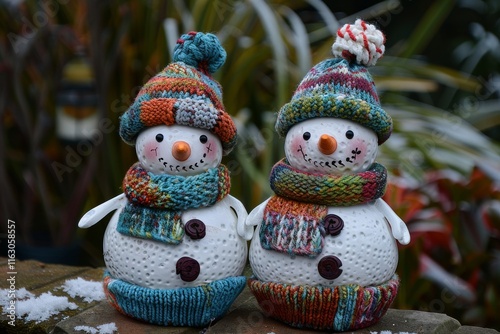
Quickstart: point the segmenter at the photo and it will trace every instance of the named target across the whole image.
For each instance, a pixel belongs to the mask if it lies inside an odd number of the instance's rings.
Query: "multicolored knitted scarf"
[[[123,190],[129,201],[120,214],[118,223],[117,231],[125,235],[160,241],[172,244],[180,244],[184,235],[184,228],[181,218],[182,212],[189,209],[211,206],[223,199],[230,192],[230,179],[228,170],[223,164],[216,168],[212,168],[201,174],[190,176],[182,176],[162,174],[157,175],[145,170],[140,163],[135,163],[127,172],[123,181]]]
[[[270,176],[270,185],[276,195],[271,198],[265,208],[263,221],[260,230],[260,240],[263,248],[291,254],[315,257],[322,252],[323,240],[325,233],[323,222],[328,210],[328,206],[351,206],[370,202],[381,197],[385,192],[387,177],[387,171],[383,165],[375,163],[366,171],[355,174],[335,175],[312,174],[303,172],[290,166],[287,159],[283,159],[273,167]]]

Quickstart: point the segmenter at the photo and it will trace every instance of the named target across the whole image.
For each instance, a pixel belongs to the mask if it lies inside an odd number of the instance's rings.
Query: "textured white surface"
[[[181,125],[159,125],[144,130],[138,135],[136,143],[136,153],[141,164],[149,171],[155,174],[190,175],[195,175],[203,172],[210,168],[218,167],[222,158],[222,146],[219,139],[213,134],[210,131]],[[174,144],[179,141],[183,141],[189,144],[191,153],[189,157],[183,161],[178,161],[173,157],[172,148]],[[207,140],[206,142],[199,141],[201,136],[205,136]],[[160,141],[156,140],[158,134],[162,136]]]
[[[236,228],[237,217],[231,208],[229,196],[211,207],[189,210],[182,214],[182,220],[184,224],[194,218],[202,220],[206,226],[206,235],[203,239],[193,240],[185,234],[182,244],[176,245],[171,245],[160,242],[126,236],[117,232],[116,227],[120,210],[115,213],[107,227],[104,238],[104,258],[107,268],[115,278],[119,278],[131,283],[150,288],[173,288],[197,286],[227,277],[241,275],[247,259],[247,242],[238,236]],[[178,259],[185,256],[193,258],[200,263],[200,275],[192,282],[184,282],[176,272],[176,263]]]
[[[348,120],[327,117],[307,120],[294,125],[287,134],[284,147],[286,156],[290,164],[297,169],[313,173],[335,174],[339,175],[347,173],[354,173],[368,169],[375,159],[378,149],[378,143],[376,134],[371,130],[363,126]],[[324,134],[328,135],[334,138],[337,144],[337,148],[332,154],[326,155],[319,151],[318,146],[319,138]],[[352,131],[353,137],[350,139],[345,136],[348,131]],[[310,138],[306,140],[303,135],[309,132]]]
[[[379,284],[388,280],[394,274],[398,260],[398,252],[396,242],[391,233],[390,229],[383,216],[373,204],[348,207],[330,207],[327,213],[339,215],[344,220],[344,227],[338,236],[326,236],[323,251],[320,255],[313,259],[305,256],[297,256],[293,257],[287,254],[263,249],[260,243],[259,233],[260,225],[256,229],[250,248],[249,257],[253,272],[260,280],[299,285],[316,285],[333,286],[353,283],[365,286]],[[342,261],[342,274],[334,280],[326,280],[318,274],[317,266],[322,257],[330,255],[334,255]]]

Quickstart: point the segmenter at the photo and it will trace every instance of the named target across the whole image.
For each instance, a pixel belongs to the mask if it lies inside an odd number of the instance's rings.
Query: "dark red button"
[[[201,239],[205,237],[206,233],[206,227],[205,225],[201,220],[197,219],[190,219],[185,225],[185,231],[188,236],[193,239]]]
[[[343,271],[343,270],[339,268],[343,265],[341,261],[338,257],[334,256],[326,256],[322,258],[318,264],[318,271],[321,276],[326,279],[331,280],[335,279],[339,277]]]
[[[324,226],[326,234],[333,236],[335,236],[339,235],[341,231],[344,227],[344,223],[342,219],[338,216],[334,214],[328,214],[324,219]]]
[[[200,267],[199,263],[195,259],[188,257],[182,257],[177,261],[176,266],[176,274],[180,275],[181,279],[186,282],[191,282],[195,280],[199,275],[200,271]]]

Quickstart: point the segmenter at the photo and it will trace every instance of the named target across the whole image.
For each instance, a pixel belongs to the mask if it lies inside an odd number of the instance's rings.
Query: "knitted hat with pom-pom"
[[[373,80],[366,67],[375,65],[377,60],[382,57],[385,50],[385,36],[372,25],[358,19],[354,25],[347,24],[338,30],[336,40],[332,47],[332,51],[334,58],[325,60],[312,68],[303,79],[296,90],[290,102],[284,105],[279,111],[276,123],[276,129],[279,135],[284,137],[292,126],[304,120],[319,117],[332,117],[346,119],[356,122],[371,129],[377,134],[379,146],[388,139],[392,131],[392,121],[390,117],[381,107]]]
[[[226,57],[226,52],[215,35],[209,33],[192,32],[180,36],[174,49],[173,62],[146,83],[139,92],[134,102],[125,113],[121,116],[119,133],[122,139],[130,145],[134,145],[138,134],[146,128],[150,126],[179,124],[208,130],[215,134],[220,139],[225,154],[229,153],[236,143],[236,127],[230,116],[225,110],[222,100],[222,89],[220,85],[211,75],[215,72],[224,64]]]

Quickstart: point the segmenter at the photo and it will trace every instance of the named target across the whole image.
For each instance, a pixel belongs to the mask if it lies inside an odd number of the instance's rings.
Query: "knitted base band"
[[[390,280],[379,286],[364,287],[357,285],[345,285],[332,288],[308,286],[297,286],[268,282],[262,282],[253,278],[249,279],[248,284],[250,289],[255,296],[260,306],[268,315],[294,327],[303,328],[311,328],[321,330],[343,331],[359,329],[375,324],[384,315],[396,296],[399,285],[399,277],[395,274]]]
[[[154,324],[166,326],[188,326],[201,327],[207,325],[223,316],[236,298],[244,288],[246,281],[246,277],[242,276],[226,278],[198,287],[171,289],[154,289],[141,287],[112,277],[109,272],[105,270],[103,286],[108,300],[113,307],[123,314]]]

